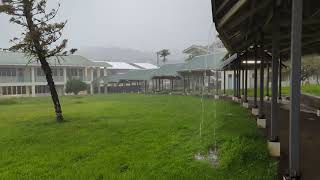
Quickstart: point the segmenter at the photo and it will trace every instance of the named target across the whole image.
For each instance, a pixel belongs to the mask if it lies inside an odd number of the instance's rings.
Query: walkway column
[[[282,98],[282,58],[280,54],[279,63],[279,100],[283,99]]]
[[[242,71],[242,95],[241,93],[242,97],[243,98],[244,98],[245,92],[245,70],[243,67],[241,71]],[[241,63],[242,65],[242,61],[241,59]]]
[[[238,65],[238,97],[241,101],[241,60],[239,60]]]
[[[274,16],[272,20],[272,92],[271,113],[271,126],[270,141],[273,142],[279,142],[279,106],[277,101],[278,93],[278,75],[279,69],[278,71],[279,59],[279,55],[280,41],[279,43],[280,35],[280,29],[279,14],[279,10],[276,4],[276,1],[274,0]]]
[[[260,100],[259,113],[259,117],[260,119],[264,119],[265,118],[264,107],[264,36],[263,32],[261,32],[260,37],[260,55],[261,59],[260,68]]]
[[[184,74],[183,76],[183,91],[185,94],[186,90],[186,80]]]
[[[218,84],[219,86],[219,79],[218,72],[217,69],[215,75],[216,73],[216,95],[219,95],[219,89]]]
[[[244,102],[247,103],[248,101],[248,97],[247,99],[248,95],[248,66],[249,68],[248,61],[248,56],[246,53],[246,58],[245,69],[245,93],[244,97],[245,95]],[[249,52],[245,52],[247,53]]]
[[[237,88],[237,84],[236,86],[237,82],[236,84],[237,78],[236,68],[234,66],[233,80],[233,85],[234,97],[236,97]]]
[[[267,90],[266,95],[269,101],[270,94],[269,92],[270,88],[269,85],[270,87],[270,62],[267,62],[267,77],[266,90]]]
[[[289,141],[289,163],[290,175],[291,179],[300,179],[297,177],[301,176],[300,171],[299,161],[300,157],[300,107],[301,85],[301,50],[302,16],[302,11],[303,1],[299,0],[292,0],[293,4],[292,5],[292,18],[291,49],[291,68],[292,66],[291,75],[290,106],[290,126],[289,130],[290,134]]]
[[[225,70],[223,71],[224,75],[223,74],[224,79],[223,81],[224,83],[224,95],[226,95],[226,71]]]
[[[255,45],[254,50],[254,103],[253,108],[258,108],[257,99],[257,86],[258,88],[257,79],[257,72],[258,74],[257,70],[258,66],[257,68],[257,45]]]

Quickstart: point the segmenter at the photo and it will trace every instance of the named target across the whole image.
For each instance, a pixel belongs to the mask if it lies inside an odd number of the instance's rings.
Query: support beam
[[[279,100],[283,99],[282,98],[282,58],[280,54],[279,63],[279,91],[278,89],[279,93]]]
[[[244,102],[247,103],[248,103],[248,55],[246,55],[246,59],[245,70],[245,94],[244,97],[245,95]]]
[[[258,86],[257,81],[257,72],[258,74],[257,70],[258,66],[257,61],[258,56],[257,55],[257,47],[255,44],[254,51],[254,103],[253,107],[256,108],[258,108],[257,99],[257,90]]]
[[[300,160],[299,162],[300,156],[300,107],[301,85],[300,79],[301,75],[301,45],[302,23],[302,17],[303,1],[299,0],[292,0],[293,4],[292,5],[292,22],[291,45],[291,68],[292,66],[291,75],[290,106],[290,122],[289,135],[290,133],[289,142],[289,170],[291,179],[297,179],[301,176],[300,171]]]
[[[236,97],[237,87],[236,83],[237,85],[236,80],[237,82],[237,73],[236,68],[234,68],[233,79],[233,87],[234,95],[233,93],[234,97]]]
[[[280,20],[279,13],[279,9],[276,4],[276,0],[274,0],[273,8],[274,14],[272,21],[273,28],[272,29],[272,37],[273,35],[272,42],[272,92],[271,113],[271,128],[270,137],[269,137],[271,142],[279,142],[279,106],[277,101],[278,93],[278,75],[279,69],[278,71],[279,61],[280,46],[279,48],[280,40],[280,27],[279,18]]]
[[[219,95],[219,86],[218,88],[219,80],[218,71],[216,71],[215,75],[216,73],[216,95]]]
[[[267,63],[267,79],[266,88],[267,92],[266,93],[267,98],[271,97],[270,96],[269,90],[270,88],[270,63]]]
[[[238,98],[241,99],[241,62],[239,59],[238,66]]]
[[[262,30],[260,33],[260,46],[259,51],[261,59],[260,68],[260,98],[259,113],[259,117],[260,119],[264,119],[265,118],[264,105],[264,60],[265,62],[264,53],[264,36]]]
[[[224,82],[224,95],[226,95],[226,71],[225,70],[223,71],[224,75],[223,74],[224,80],[223,79]]]
[[[228,21],[229,21],[232,16],[248,1],[246,0],[239,0],[221,19],[220,23],[218,24],[218,28],[220,28]]]

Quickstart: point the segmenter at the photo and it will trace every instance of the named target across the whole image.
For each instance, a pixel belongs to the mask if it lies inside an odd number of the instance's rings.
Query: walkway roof
[[[220,38],[230,53],[242,52],[255,43],[258,34],[261,29],[264,33],[264,40],[265,48],[271,53],[272,43],[272,18],[274,17],[273,6],[273,0],[258,1],[256,0],[212,0],[212,11],[214,22]],[[303,54],[316,53],[320,51],[320,35],[318,31],[320,27],[320,0],[308,0],[303,2],[303,6],[305,10],[303,13],[303,29],[302,40]],[[279,17],[278,19],[280,24],[280,53],[288,58],[290,52],[291,18],[292,1],[278,1]]]

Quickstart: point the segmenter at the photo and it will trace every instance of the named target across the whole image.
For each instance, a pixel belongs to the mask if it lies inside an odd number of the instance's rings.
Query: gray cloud
[[[147,51],[154,51],[163,48],[177,49],[180,50],[192,44],[208,44],[208,39],[209,31],[212,21],[210,0],[89,0],[60,0],[62,6],[57,21],[64,20],[69,20],[64,32],[65,38],[69,39],[69,46],[77,48],[87,46],[100,46],[107,47],[114,46],[132,48]],[[9,47],[8,40],[18,34],[18,27],[8,24],[8,17],[0,15],[0,26],[1,30],[0,39],[0,47]],[[50,0],[50,7],[55,7],[57,0]]]

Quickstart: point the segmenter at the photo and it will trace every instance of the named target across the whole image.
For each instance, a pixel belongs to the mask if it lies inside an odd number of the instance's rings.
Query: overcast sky
[[[79,48],[89,46],[116,47],[131,48],[146,51],[153,51],[164,48],[181,50],[192,44],[208,45],[209,36],[211,42],[216,33],[211,30],[212,24],[211,5],[210,0],[60,0],[61,8],[57,21],[64,20],[68,20],[68,24],[64,31],[65,38],[69,39],[69,47]],[[0,47],[5,48],[11,45],[7,42],[18,33],[18,27],[8,23],[8,17],[0,15],[0,27],[1,31],[0,38]],[[50,3],[50,7],[54,7],[58,0],[48,0]]]

